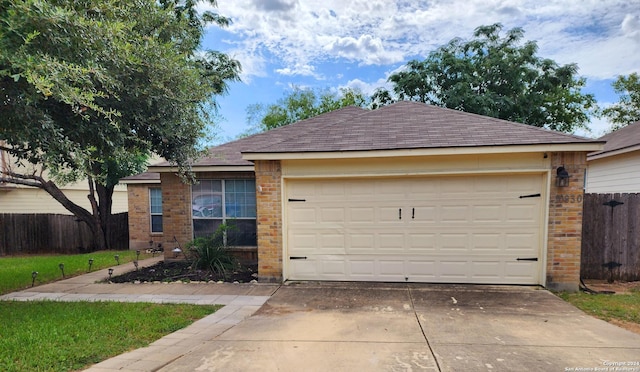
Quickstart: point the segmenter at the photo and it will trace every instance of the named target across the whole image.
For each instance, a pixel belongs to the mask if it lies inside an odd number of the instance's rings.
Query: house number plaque
[[[583,201],[583,195],[581,194],[576,195],[574,194],[559,194],[555,197],[556,202],[563,203],[582,203]]]

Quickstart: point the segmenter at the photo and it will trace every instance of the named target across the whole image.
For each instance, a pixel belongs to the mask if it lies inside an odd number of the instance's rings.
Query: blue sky
[[[507,29],[522,27],[526,33],[524,39],[537,41],[539,56],[552,59],[561,64],[576,63],[579,67],[579,75],[587,79],[586,93],[592,93],[603,108],[618,100],[610,85],[617,76],[640,72],[640,0],[405,0],[218,0],[218,7],[213,10],[231,19],[233,23],[227,29],[210,28],[203,41],[203,48],[222,51],[239,60],[243,67],[242,82],[231,84],[227,95],[218,99],[221,118],[217,132],[220,141],[231,139],[248,129],[246,110],[249,105],[275,103],[295,86],[304,88],[335,89],[347,87],[358,88],[368,95],[379,87],[388,87],[387,77],[413,59],[424,59],[430,52],[455,37],[471,38],[474,28],[499,22]],[[590,133],[581,131],[576,134],[594,137],[602,135],[609,125],[605,119],[592,119]],[[208,5],[200,4],[201,9],[211,9]]]

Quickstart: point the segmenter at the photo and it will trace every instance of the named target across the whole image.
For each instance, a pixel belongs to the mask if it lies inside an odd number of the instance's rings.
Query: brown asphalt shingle
[[[637,121],[622,128],[599,138],[600,141],[607,141],[602,151],[594,152],[587,155],[589,157],[636,146],[640,146],[640,121]]]
[[[324,114],[295,123],[211,148],[208,156],[194,163],[193,167],[212,166],[252,166],[252,162],[242,159],[241,153],[278,153],[356,151],[437,148],[450,148],[492,146],[582,143],[598,142],[593,140],[571,135],[498,119],[429,105],[417,102],[402,101],[376,110],[367,110],[355,107],[348,107]],[[165,161],[154,166],[170,166]]]
[[[356,115],[346,118],[335,116],[329,113],[316,117],[313,122],[300,122],[293,125],[297,130],[273,136],[268,132],[262,134],[242,149],[243,153],[331,152],[336,151],[356,151],[490,146],[553,144],[584,143],[597,142],[589,139],[489,117],[413,102],[404,101],[372,111],[362,110]]]

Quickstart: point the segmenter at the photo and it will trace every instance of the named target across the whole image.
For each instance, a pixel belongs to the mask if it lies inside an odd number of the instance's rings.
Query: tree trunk
[[[111,238],[112,220],[112,199],[115,186],[106,186],[99,184],[95,184],[98,197],[98,210],[103,231],[106,249],[114,249]]]
[[[89,184],[90,192],[88,196],[92,206],[93,213],[78,205],[69,199],[67,197],[54,182],[45,180],[43,177],[33,174],[21,174],[5,170],[0,173],[0,181],[8,183],[23,185],[42,189],[80,220],[86,223],[92,233],[94,240],[94,250],[103,250],[107,249],[105,234],[99,212],[98,204],[95,199],[94,193],[93,180],[89,179]],[[110,216],[111,207],[109,201],[109,207],[108,211]]]

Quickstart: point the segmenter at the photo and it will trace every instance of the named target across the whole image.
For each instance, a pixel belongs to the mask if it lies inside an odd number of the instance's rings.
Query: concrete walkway
[[[167,303],[186,303],[202,305],[225,305],[222,309],[200,320],[185,328],[161,338],[148,346],[119,355],[90,367],[87,371],[155,371],[183,356],[187,355],[196,347],[217,337],[227,330],[253,314],[262,306],[280,286],[275,284],[188,283],[143,283],[139,284],[125,283],[103,283],[108,277],[108,268],[76,277],[15,292],[0,296],[0,300],[33,301],[49,300],[56,301],[105,301]],[[131,262],[113,267],[115,276],[136,269]],[[162,260],[161,256],[140,261],[140,267],[150,266]]]

